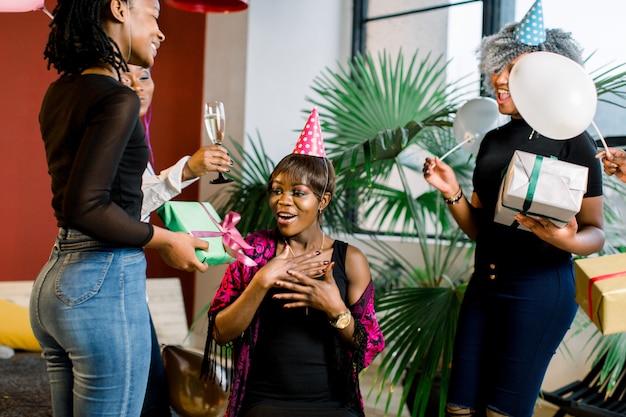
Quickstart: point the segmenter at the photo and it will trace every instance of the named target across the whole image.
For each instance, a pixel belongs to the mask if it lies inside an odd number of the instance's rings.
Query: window
[[[467,0],[463,1],[427,0],[354,0],[355,17],[354,22],[353,52],[368,51],[374,55],[386,49],[394,56],[400,48],[407,55],[419,50],[420,56],[429,52],[435,57],[441,54],[450,62],[447,76],[450,81],[466,76],[476,80],[476,95],[479,95],[479,77],[475,52],[483,35],[496,32],[507,23],[520,20],[536,0]],[[542,2],[546,28],[561,28],[571,32],[584,49],[583,56],[589,58],[585,66],[593,77],[602,68],[606,69],[626,62],[626,29],[621,18],[626,12],[626,3],[621,0],[605,0],[601,2],[590,2],[583,0],[551,0]],[[595,121],[604,136],[626,136],[623,109],[599,101]],[[598,137],[593,128],[588,131]]]
[[[418,51],[420,58],[431,52],[433,58],[443,55],[450,62],[446,75],[449,83],[464,77],[475,84],[475,88],[468,98],[480,96],[480,81],[476,51],[483,36],[496,32],[507,23],[520,20],[536,0],[457,0],[354,0],[354,23],[353,52],[369,52],[374,56],[387,50],[394,58],[401,49],[407,57]],[[608,69],[626,61],[626,29],[620,20],[626,10],[626,3],[621,0],[606,0],[602,2],[590,2],[583,0],[552,0],[542,2],[546,28],[561,28],[572,33],[574,37],[584,48],[583,57],[589,58],[585,67],[593,77],[600,68]],[[598,101],[598,108],[594,121],[604,137],[617,136],[626,136],[626,125],[624,121],[624,109]],[[418,195],[427,190],[429,186],[418,178],[421,173],[417,172],[413,194]],[[596,130],[591,125],[587,132],[598,138]],[[361,225],[367,230],[375,227],[362,220]],[[425,155],[417,153],[414,158],[422,162]]]

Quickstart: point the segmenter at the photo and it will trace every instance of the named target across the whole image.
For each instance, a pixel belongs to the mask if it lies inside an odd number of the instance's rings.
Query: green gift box
[[[234,259],[226,250],[223,243],[223,238],[220,234],[222,231],[219,224],[222,220],[210,203],[206,202],[193,202],[171,201],[165,203],[157,210],[157,214],[163,222],[166,228],[173,231],[189,233],[196,236],[209,243],[209,251],[195,250],[199,260],[209,265],[217,265],[234,262]],[[207,236],[208,232],[214,232],[215,236]]]

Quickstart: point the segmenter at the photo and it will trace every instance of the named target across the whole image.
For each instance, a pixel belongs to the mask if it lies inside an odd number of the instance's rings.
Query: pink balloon
[[[26,12],[45,9],[44,0],[0,0],[0,12]]]

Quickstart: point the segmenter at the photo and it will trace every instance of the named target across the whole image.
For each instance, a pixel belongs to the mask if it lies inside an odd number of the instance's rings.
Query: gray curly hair
[[[518,23],[510,23],[503,28],[497,33],[483,38],[478,52],[479,60],[479,71],[485,75],[485,89],[492,94],[496,94],[490,81],[491,75],[501,73],[511,61],[520,55],[527,52],[544,51],[556,53],[572,59],[583,66],[582,48],[577,41],[573,39],[570,32],[566,32],[560,29],[546,29],[546,41],[537,46],[532,46],[521,43],[515,38],[514,30]]]

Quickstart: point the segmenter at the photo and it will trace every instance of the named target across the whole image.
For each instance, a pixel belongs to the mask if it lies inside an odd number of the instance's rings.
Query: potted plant
[[[451,132],[451,116],[462,96],[463,84],[445,82],[446,63],[439,58],[431,60],[429,55],[420,61],[416,52],[406,63],[402,51],[394,61],[385,53],[376,61],[369,55],[355,57],[341,73],[323,75],[316,79],[313,90],[320,94],[322,100],[309,100],[319,107],[328,155],[337,170],[337,185],[335,199],[325,215],[325,226],[334,232],[363,233],[356,222],[346,221],[350,212],[358,205],[367,217],[379,219],[386,226],[367,232],[374,236],[397,228],[401,236],[417,237],[425,265],[417,269],[383,243],[374,241],[378,252],[388,255],[372,263],[374,274],[387,266],[382,259],[394,263],[399,279],[387,290],[379,290],[378,308],[389,348],[379,367],[378,385],[390,390],[405,376],[407,388],[414,381],[418,383],[417,407],[430,388],[429,382],[438,370],[444,351],[446,358],[450,354],[463,281],[469,276],[470,257],[461,232],[451,223],[438,195],[431,191],[413,197],[408,172],[415,169],[402,163],[401,153],[416,143],[434,153],[441,154],[456,144]],[[237,227],[243,235],[274,223],[265,201],[265,182],[273,167],[258,136],[258,141],[251,141],[249,152],[233,141],[234,182],[211,201],[219,213],[223,214],[230,210],[239,212],[243,218]],[[421,326],[423,336],[417,341],[418,355],[412,354],[414,348],[402,346],[403,331],[397,327],[399,323],[407,324],[409,330]],[[452,156],[448,162],[469,181],[471,170],[466,167],[468,154],[464,157]],[[431,307],[429,314],[416,314],[430,319],[423,323],[416,320],[415,307],[421,309]],[[388,182],[392,175],[400,176],[400,189]],[[400,369],[394,369],[395,357],[401,357]],[[418,381],[415,377],[417,368],[422,374]],[[448,383],[445,371],[441,382]],[[438,336],[442,330],[446,335],[445,339]]]

